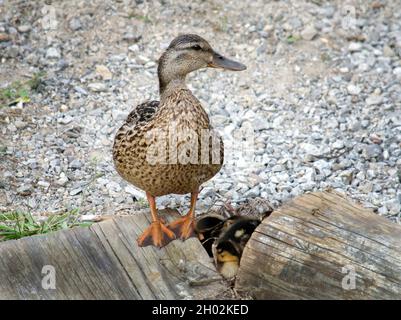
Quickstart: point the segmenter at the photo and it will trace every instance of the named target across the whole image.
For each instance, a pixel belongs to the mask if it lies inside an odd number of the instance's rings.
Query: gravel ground
[[[114,169],[111,154],[114,133],[134,106],[146,100],[158,98],[157,59],[175,35],[185,32],[197,33],[207,39],[216,50],[248,65],[248,70],[240,73],[203,70],[191,75],[188,80],[189,87],[205,106],[214,124],[225,137],[228,159],[248,147],[254,156],[228,161],[219,174],[205,185],[197,205],[199,213],[226,200],[236,206],[247,198],[266,197],[275,206],[305,192],[332,188],[344,193],[380,214],[400,223],[401,186],[401,1],[269,1],[205,1],[194,3],[182,0],[176,1],[99,1],[0,1],[0,87],[4,89],[17,81],[25,81],[41,70],[45,72],[38,86],[29,95],[30,102],[0,107],[0,210],[21,210],[40,215],[78,208],[85,215],[113,214],[125,208],[144,208],[144,193],[123,182]],[[184,210],[188,203],[188,196],[165,196],[158,199],[159,207],[172,206]],[[229,147],[235,134],[252,127],[254,139]]]

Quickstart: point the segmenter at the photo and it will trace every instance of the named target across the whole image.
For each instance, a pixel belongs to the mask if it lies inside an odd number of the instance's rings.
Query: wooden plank
[[[258,299],[392,299],[401,297],[401,226],[391,222],[355,204],[335,192],[318,192],[306,194],[297,198],[275,211],[261,223],[252,236],[243,253],[236,283],[236,288],[239,292],[244,291]],[[355,273],[355,288],[343,285],[344,277],[352,274],[351,268]]]
[[[117,217],[95,224],[88,228],[76,228],[38,236],[0,243],[0,299],[207,299],[220,296],[228,289],[214,267],[210,259],[198,240],[194,238],[183,242],[178,240],[159,250],[153,247],[139,248],[136,243],[136,238],[149,224],[149,214],[138,213],[131,216]],[[41,270],[46,264],[55,268],[56,289],[46,289],[41,286],[44,275]],[[177,218],[177,212],[169,209],[160,213],[166,219]]]

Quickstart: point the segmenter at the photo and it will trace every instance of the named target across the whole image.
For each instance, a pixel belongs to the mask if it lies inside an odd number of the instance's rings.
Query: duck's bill
[[[214,53],[212,62],[211,62],[207,65],[210,67],[217,68],[221,68],[233,71],[242,71],[246,69],[246,66],[243,64],[227,58],[217,53]]]

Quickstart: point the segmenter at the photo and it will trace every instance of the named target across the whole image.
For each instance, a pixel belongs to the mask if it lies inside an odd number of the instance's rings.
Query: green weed
[[[29,236],[40,234],[44,234],[55,231],[80,226],[88,226],[92,224],[92,222],[80,222],[79,219],[78,210],[73,210],[66,213],[52,215],[44,221],[37,221],[30,213],[14,212],[10,212],[0,213],[0,241],[12,240],[13,239],[18,239]]]
[[[5,88],[0,89],[0,107],[8,106],[16,104],[20,102],[25,103],[30,102],[30,96],[33,92],[37,91],[40,85],[43,81],[44,73],[39,71],[38,73],[34,74],[30,79],[24,82],[19,81],[15,81]]]

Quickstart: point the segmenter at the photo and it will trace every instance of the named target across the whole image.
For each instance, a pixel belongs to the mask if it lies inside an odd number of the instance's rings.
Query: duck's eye
[[[202,50],[201,46],[199,45],[195,45],[190,48],[197,51]]]

